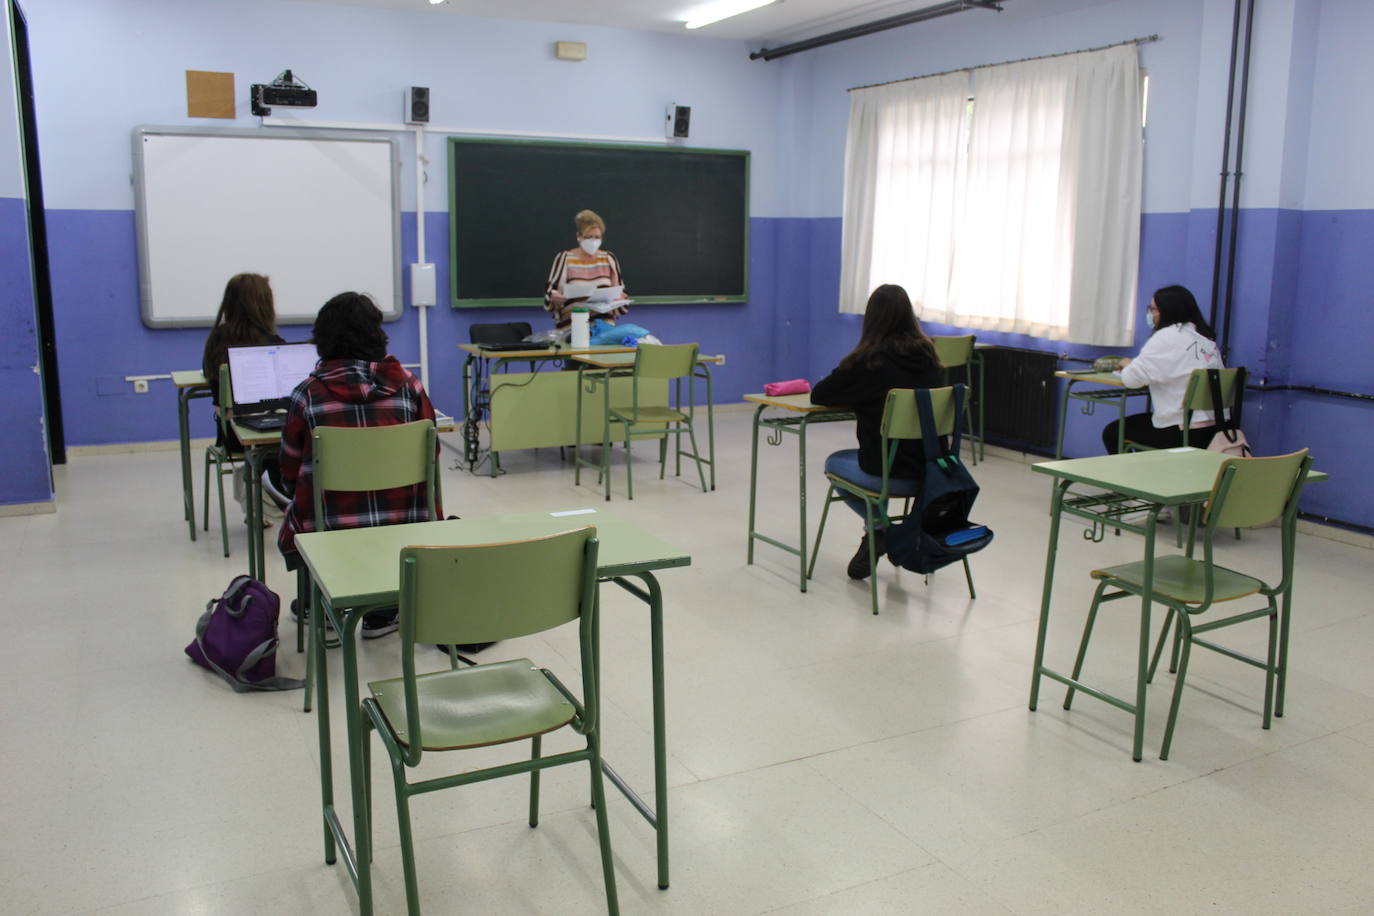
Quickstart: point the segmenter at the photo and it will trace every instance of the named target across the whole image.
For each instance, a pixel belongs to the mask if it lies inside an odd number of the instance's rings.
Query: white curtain
[[[896,156],[876,156],[877,178],[862,176],[859,133],[873,138],[870,145],[898,147],[902,141],[885,139],[883,131],[903,129],[890,115],[875,130],[864,103],[852,100],[840,311],[861,311],[864,284],[906,283],[922,318],[942,323],[1100,345],[1130,345],[1138,260],[1142,145],[1140,76],[1135,45],[1116,48],[978,69],[966,152],[955,137],[959,153],[951,164],[936,154],[917,166],[900,163]],[[915,142],[946,126],[931,109],[928,122],[914,127]],[[881,88],[898,89],[949,78],[940,77]],[[896,199],[862,201],[871,187],[874,199],[885,190]],[[949,214],[947,236],[936,231]],[[941,257],[946,259],[948,275],[940,277]],[[903,218],[911,225],[892,229]]]
[[[951,178],[959,169],[969,89],[968,71],[852,91],[846,155],[840,312],[863,313],[870,290],[883,283],[901,283],[915,302],[927,302],[940,309],[946,308],[952,254],[956,184]]]

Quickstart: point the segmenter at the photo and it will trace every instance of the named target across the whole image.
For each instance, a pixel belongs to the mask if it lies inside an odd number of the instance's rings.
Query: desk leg
[[[1051,519],[1037,636],[1029,701],[1029,709],[1034,711],[1037,707],[1044,652],[1057,552],[1057,545],[1061,516],[1062,502],[1070,482],[1063,479],[1055,479],[1051,505]]]
[[[249,577],[265,581],[263,555],[262,500],[260,454],[259,448],[247,448],[245,452],[245,464],[247,469],[245,485],[245,498],[247,505],[247,547],[249,554]]]
[[[650,597],[651,648],[655,769],[655,800],[658,871],[658,885],[661,890],[669,887],[669,858],[667,761],[666,740],[666,713],[662,591],[655,577],[647,571],[640,576],[647,586]]]
[[[194,499],[190,453],[189,419],[188,415],[189,401],[187,394],[193,389],[183,388],[178,390],[178,416],[184,517],[189,526],[190,539],[194,542],[196,538],[196,528],[194,516]]]
[[[479,441],[479,419],[476,414],[476,394],[472,369],[474,358],[470,353],[464,361],[462,375],[464,412],[462,432],[464,451],[464,458],[470,473],[475,470]]]
[[[808,417],[804,415],[800,420],[798,426],[799,482],[799,503],[800,545],[798,555],[800,592],[807,592],[807,547],[806,458],[806,429],[808,422]]]
[[[761,404],[755,410],[752,425],[751,469],[750,475],[749,496],[747,550],[747,564],[753,564],[755,541],[756,518],[757,467],[760,425],[761,416],[765,406]]]
[[[323,613],[321,597],[312,577],[310,607],[310,650],[314,672],[314,684],[316,691],[316,714],[318,721],[323,822],[326,864],[333,864],[336,860],[336,845],[330,819],[334,809],[328,693],[327,667],[325,659]]]
[[[370,874],[371,858],[367,795],[369,788],[366,784],[367,774],[363,758],[363,741],[370,739],[362,727],[357,665],[356,633],[364,613],[357,609],[351,609],[345,613],[340,634],[345,695],[347,732],[354,828],[353,842],[356,886],[359,899],[359,909],[362,916],[369,916],[372,912],[372,892]]]
[[[582,387],[584,380],[580,367],[577,376],[577,390],[575,402],[575,436],[573,446],[574,480],[575,486],[580,485],[583,396]]]
[[[1055,454],[1055,460],[1062,459],[1067,415],[1067,406],[1072,388],[1077,380],[1069,378],[1066,383],[1061,399]]]
[[[710,476],[710,488],[713,492],[716,488],[716,456],[715,447],[714,424],[713,378],[709,365],[703,364],[705,372],[707,403],[708,441]]]
[[[1132,757],[1135,762],[1142,761],[1143,739],[1145,722],[1147,678],[1149,671],[1151,633],[1150,629],[1152,585],[1154,566],[1154,554],[1157,520],[1162,507],[1156,503],[1149,510],[1146,527],[1144,560],[1142,580],[1141,614],[1138,653],[1134,732]]]
[[[985,373],[985,363],[982,355],[975,352],[974,358],[977,364],[978,374],[978,460],[986,460],[985,400],[986,396]]]

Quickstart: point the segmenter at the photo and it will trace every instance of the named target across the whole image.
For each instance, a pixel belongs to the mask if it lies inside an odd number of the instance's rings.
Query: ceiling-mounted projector
[[[292,107],[315,107],[317,103],[317,93],[303,82],[294,77],[291,70],[287,69],[269,84],[252,84],[250,97],[252,113],[259,116],[271,115],[271,106]]]

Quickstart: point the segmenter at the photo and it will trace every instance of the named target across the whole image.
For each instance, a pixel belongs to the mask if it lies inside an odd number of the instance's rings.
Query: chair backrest
[[[219,368],[219,396],[218,401],[219,405],[218,420],[222,433],[222,437],[226,442],[237,441],[229,437],[232,408],[234,403],[229,365],[226,361]]]
[[[1207,506],[1206,520],[1209,532],[1216,528],[1248,527],[1267,524],[1294,510],[1311,462],[1307,448],[1291,454],[1259,458],[1229,458],[1220,466]]]
[[[667,379],[681,378],[691,375],[695,368],[700,345],[696,343],[673,345],[661,345],[640,343],[636,349],[635,375],[640,378]]]
[[[497,641],[538,633],[580,618],[579,640],[584,705],[581,718],[594,728],[597,702],[597,567],[598,541],[593,526],[533,539],[507,543],[440,547],[408,546],[400,552],[399,618],[408,736],[405,761],[412,766],[419,764],[423,748],[416,683],[415,645]]]
[[[1194,369],[1191,373],[1182,406],[1186,412],[1215,410],[1213,403],[1206,369]],[[1241,368],[1218,369],[1223,409],[1232,409],[1235,405],[1237,396],[1244,393],[1238,390],[1237,382],[1243,371]]]
[[[942,366],[947,369],[962,367],[968,363],[973,352],[976,336],[971,334],[960,336],[934,336],[930,338],[934,344],[936,353]]]
[[[503,323],[476,323],[469,327],[470,344],[494,344],[517,343],[523,340],[531,334],[532,329],[530,322],[507,322]]]
[[[424,484],[430,519],[436,519],[436,430],[433,422],[426,419],[398,425],[366,427],[316,427],[312,435],[312,477],[314,493],[315,522],[319,530],[325,530],[326,517],[323,511],[323,495],[325,491],[348,492],[371,492]]]
[[[914,389],[891,389],[886,396],[880,430],[883,439],[920,439],[922,434]],[[933,411],[939,436],[952,435],[957,420],[952,386],[930,390]]]

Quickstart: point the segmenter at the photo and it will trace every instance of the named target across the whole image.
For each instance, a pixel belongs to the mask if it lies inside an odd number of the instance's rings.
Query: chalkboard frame
[[[748,302],[750,285],[749,261],[750,247],[750,151],[673,145],[663,147],[628,143],[556,141],[509,138],[476,138],[464,136],[448,136],[450,301],[453,308],[523,307],[543,305],[542,297],[459,298],[458,288],[461,265],[457,249],[459,234],[459,182],[457,174],[458,149],[465,146],[503,146],[560,148],[584,150],[603,149],[620,151],[633,150],[649,154],[668,153],[738,158],[743,165],[742,236],[741,266],[742,272],[742,289],[740,293],[672,295],[639,294],[632,267],[628,267],[630,292],[636,305],[724,303]],[[568,238],[572,238],[571,212],[566,215],[568,222]]]

